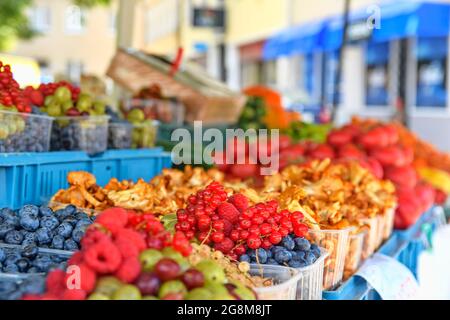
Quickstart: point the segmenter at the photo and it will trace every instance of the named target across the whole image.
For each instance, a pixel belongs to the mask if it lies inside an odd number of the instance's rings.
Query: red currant
[[[252,225],[252,222],[249,220],[245,220],[247,219],[240,221],[240,225],[243,229],[247,229],[251,227],[250,226]]]
[[[216,231],[211,234],[211,240],[216,243],[219,243],[223,241],[225,237],[223,232]]]
[[[277,231],[276,232],[272,232],[270,236],[269,237],[269,241],[274,245],[275,245],[280,243],[282,239],[282,235]]]
[[[256,249],[260,248],[261,244],[261,239],[258,237],[254,235],[250,235],[247,239],[247,246],[251,249]]]

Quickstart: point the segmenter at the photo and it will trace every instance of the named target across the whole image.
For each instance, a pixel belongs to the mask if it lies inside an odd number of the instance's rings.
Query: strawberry
[[[390,180],[397,186],[404,189],[411,189],[416,186],[418,181],[418,177],[414,167],[410,166],[400,167],[391,167],[393,166],[385,168],[385,178]]]
[[[393,145],[397,143],[399,139],[399,135],[397,130],[395,126],[390,124],[384,126],[385,131],[387,135],[387,138],[389,145]]]
[[[395,145],[393,146],[389,146],[377,148],[371,151],[370,155],[376,159],[384,166],[401,166],[405,164],[405,155],[402,150],[402,149]]]
[[[38,90],[31,90],[28,97],[29,97],[30,102],[35,105],[40,107],[41,106],[44,104],[44,97],[42,93]]]
[[[220,205],[217,209],[217,214],[218,214],[220,218],[227,220],[232,223],[233,223],[237,222],[239,215],[240,214],[238,210],[233,204],[225,202]]]
[[[330,158],[328,159],[333,159],[335,158],[335,154],[333,150],[329,145],[325,144],[319,144],[311,150],[308,154],[311,158],[316,159],[321,159],[319,160]]]
[[[355,145],[350,143],[348,144],[342,145],[338,150],[338,154],[339,158],[356,159],[361,159],[364,157],[364,153]]]
[[[338,147],[351,143],[352,139],[353,138],[351,133],[344,130],[333,130],[328,134],[327,139],[327,143],[332,146],[334,147]]]
[[[435,191],[430,185],[423,183],[422,184],[418,184],[415,188],[415,192],[417,197],[420,201],[422,204],[421,208],[422,208],[421,212],[424,212],[428,210],[432,207],[435,200],[436,195]]]
[[[382,166],[379,161],[373,158],[368,158],[366,161],[368,166],[368,170],[377,178],[379,179],[383,179],[384,173],[383,167]]]
[[[377,127],[377,128],[371,130],[361,136],[358,140],[359,144],[367,150],[370,150],[376,148],[385,147],[389,144],[388,135],[385,130],[381,127]]]

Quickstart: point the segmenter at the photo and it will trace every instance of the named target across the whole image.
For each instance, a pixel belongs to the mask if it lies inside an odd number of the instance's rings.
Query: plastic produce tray
[[[67,174],[71,171],[87,171],[92,173],[96,176],[98,185],[105,185],[111,178],[115,177],[120,180],[131,180],[136,181],[140,178],[149,180],[166,168],[171,166],[171,156],[160,148],[132,150],[110,150],[98,156],[92,157],[83,152],[63,152],[12,154],[0,154],[0,208],[7,207],[18,210],[22,205],[31,203],[39,205],[49,200],[54,193],[63,188],[67,188]]]
[[[438,207],[435,207],[423,214],[417,223],[406,230],[402,231],[395,231],[391,237],[377,252],[395,258],[411,270],[413,274],[417,277],[417,265],[418,257],[422,251],[426,250],[430,246],[429,239],[435,231],[443,222],[443,216]],[[379,300],[381,299],[377,292],[362,278],[357,276],[352,276],[334,291],[323,291],[323,300]]]

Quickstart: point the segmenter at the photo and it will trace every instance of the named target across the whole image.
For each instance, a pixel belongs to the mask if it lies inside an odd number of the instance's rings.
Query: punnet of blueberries
[[[292,268],[302,268],[314,264],[321,255],[321,249],[315,244],[311,244],[307,239],[298,237],[297,239],[294,235],[289,235],[284,237],[279,245],[271,247],[270,249],[266,249],[260,248],[256,250],[250,249],[245,254],[240,257],[240,261],[244,261],[250,263],[256,263],[270,265],[288,266]]]
[[[25,246],[32,245],[44,248],[71,251],[75,251],[79,249],[80,240],[88,227],[93,222],[93,218],[89,217],[85,212],[78,211],[76,207],[70,205],[62,209],[54,211],[46,206],[26,205],[16,211],[6,208],[0,209],[0,243]]]
[[[27,294],[31,294],[35,295],[44,293],[46,285],[45,284],[45,277],[41,275],[35,275],[19,280],[15,279],[3,279],[0,283],[0,300],[18,300],[22,297]]]
[[[6,113],[0,110],[0,153],[23,152],[46,152],[49,150],[50,136],[50,132],[52,125],[52,119],[48,117],[44,117],[30,114],[26,115]]]
[[[27,245],[20,248],[14,247],[9,247],[6,245],[0,245],[0,273],[15,274],[32,274],[47,273],[53,269],[60,269],[65,270],[66,266],[66,262],[69,258],[70,254],[59,254],[44,252],[35,245]]]
[[[51,151],[84,151],[91,155],[97,154],[103,152],[107,149],[108,137],[108,117],[66,117],[64,118],[56,118],[52,127],[50,145],[51,143]]]
[[[126,120],[119,117],[119,114],[109,107],[106,108],[106,113],[110,118],[109,126],[108,145],[108,149],[130,149],[132,146],[132,139],[133,125]]]

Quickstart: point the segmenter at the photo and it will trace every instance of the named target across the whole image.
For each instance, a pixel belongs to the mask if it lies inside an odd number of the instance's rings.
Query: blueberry
[[[75,218],[78,220],[82,220],[84,219],[89,220],[89,216],[85,213],[80,211],[81,212],[77,212],[75,215]]]
[[[256,250],[251,249],[247,251],[247,254],[250,258],[252,262],[256,262]]]
[[[270,249],[272,252],[272,254],[276,254],[274,253],[280,250],[284,250],[286,249],[282,246],[274,246]]]
[[[268,259],[266,250],[262,248],[256,250],[257,254],[257,262],[259,262],[261,264],[265,264],[267,262],[267,258]]]
[[[71,236],[73,229],[72,225],[68,223],[64,223],[63,221],[56,229],[55,233],[64,237],[64,238],[68,238]]]
[[[271,258],[267,260],[266,264],[271,265],[279,265],[279,264],[275,259]]]
[[[92,224],[92,221],[88,218],[89,219],[84,219],[80,220],[76,223],[76,227],[88,226]]]
[[[18,231],[14,230],[13,231],[9,231],[5,236],[4,241],[9,244],[11,244],[18,245],[22,243],[23,239],[24,238],[22,233]]]
[[[311,250],[316,257],[317,258],[319,258],[321,256],[321,252],[320,247],[315,244],[311,244],[310,250]]]
[[[37,206],[31,205],[25,205],[18,211],[19,217],[28,216],[35,219],[38,217],[39,213],[39,209]]]
[[[36,276],[32,276],[32,277],[26,280],[22,283],[20,284],[19,289],[22,293],[27,294],[42,294],[45,290],[46,283],[45,282],[45,277]],[[32,269],[31,267],[28,271]]]
[[[65,270],[67,269],[67,261],[62,261],[64,262],[59,263],[57,267],[58,269]]]
[[[296,255],[295,255],[298,260],[305,260],[305,251],[296,251]]]
[[[64,210],[66,209],[59,209],[54,212],[55,217],[61,222],[70,215]]]
[[[283,238],[281,244],[288,250],[293,250],[295,246],[295,243],[291,237],[287,236]]]
[[[4,239],[7,233],[8,233],[15,230],[15,227],[9,224],[5,224],[5,223],[0,226],[0,239]]]
[[[39,244],[39,245],[43,245],[51,243],[52,237],[51,231],[46,228],[39,228],[36,232],[36,238]]]
[[[307,239],[303,238],[297,238],[293,241],[295,241],[295,246],[296,250],[309,251],[311,247],[310,243]]]
[[[294,268],[301,268],[302,266],[302,262],[300,260],[296,259],[291,259],[288,263],[289,267]]]
[[[19,269],[17,265],[15,264],[8,264],[7,266],[3,268],[3,272],[5,273],[9,273],[14,274],[19,273]]]
[[[81,227],[77,227],[73,230],[72,234],[72,238],[75,242],[80,243],[80,242],[82,238],[85,233],[88,226],[83,226]]]
[[[71,239],[66,239],[64,243],[64,250],[71,251],[75,251],[79,249],[78,246],[78,245],[75,241]]]
[[[30,264],[29,260],[25,258],[22,258],[18,260],[16,264],[18,268],[21,273],[25,273],[30,265]]]
[[[49,230],[53,230],[58,227],[59,223],[59,220],[54,216],[47,216],[43,218],[42,218],[40,222],[40,226]]]
[[[51,262],[60,263],[67,260],[66,257],[63,257],[59,255],[52,255],[51,257],[50,255],[50,259],[53,261]]]
[[[76,213],[77,210],[75,206],[73,205],[70,205],[66,206],[63,210],[65,211],[66,215],[66,216],[70,216]]]
[[[3,218],[3,224],[8,224],[12,226],[17,227],[19,226],[19,218],[17,214],[13,211],[7,208],[5,208],[1,210],[1,214]]]
[[[73,227],[75,227],[78,221],[74,216],[69,216],[63,220],[63,223],[67,223],[71,225]]]
[[[33,266],[34,267],[29,268],[27,272],[28,273],[30,274],[39,273],[39,269],[38,268]]]
[[[308,253],[307,251],[305,258],[307,265],[312,265],[317,259],[313,252],[309,251]]]
[[[21,260],[21,255],[17,252],[12,252],[8,254],[7,254],[6,258],[4,262],[4,264],[5,266],[11,264],[16,264],[16,263],[20,258]]]
[[[51,260],[48,256],[42,255],[40,256],[39,256],[32,262],[33,266],[37,268],[39,271],[40,272],[47,272],[51,265],[52,265],[52,261]]]
[[[56,235],[53,239],[51,244],[50,247],[54,249],[62,250],[64,247],[64,243],[65,239],[64,237],[60,235]]]
[[[49,216],[53,216],[54,214],[53,210],[46,206],[42,206],[39,208],[39,212],[40,216],[44,217]]]
[[[273,257],[273,254],[271,250],[269,248],[267,251],[266,249],[267,258],[269,259]]]
[[[284,250],[280,250],[275,253],[274,257],[277,262],[281,264],[285,263],[292,259],[292,255],[291,252],[290,252],[285,249]]]
[[[17,290],[17,286],[15,282],[11,281],[1,281],[0,284],[0,294],[3,295],[3,294],[12,292]]]
[[[26,258],[33,259],[38,255],[39,251],[37,246],[33,245],[28,245],[24,247],[23,246],[21,253],[22,256]]]
[[[39,227],[39,220],[36,218],[32,218],[31,216],[27,215],[22,215],[20,219],[20,224],[23,229],[27,231],[36,231]]]
[[[241,255],[239,260],[242,262],[246,262],[251,263],[251,259],[250,258],[247,254],[243,254],[242,257]]]
[[[3,263],[5,261],[6,257],[6,253],[4,249],[2,248],[0,248],[0,263]]]

